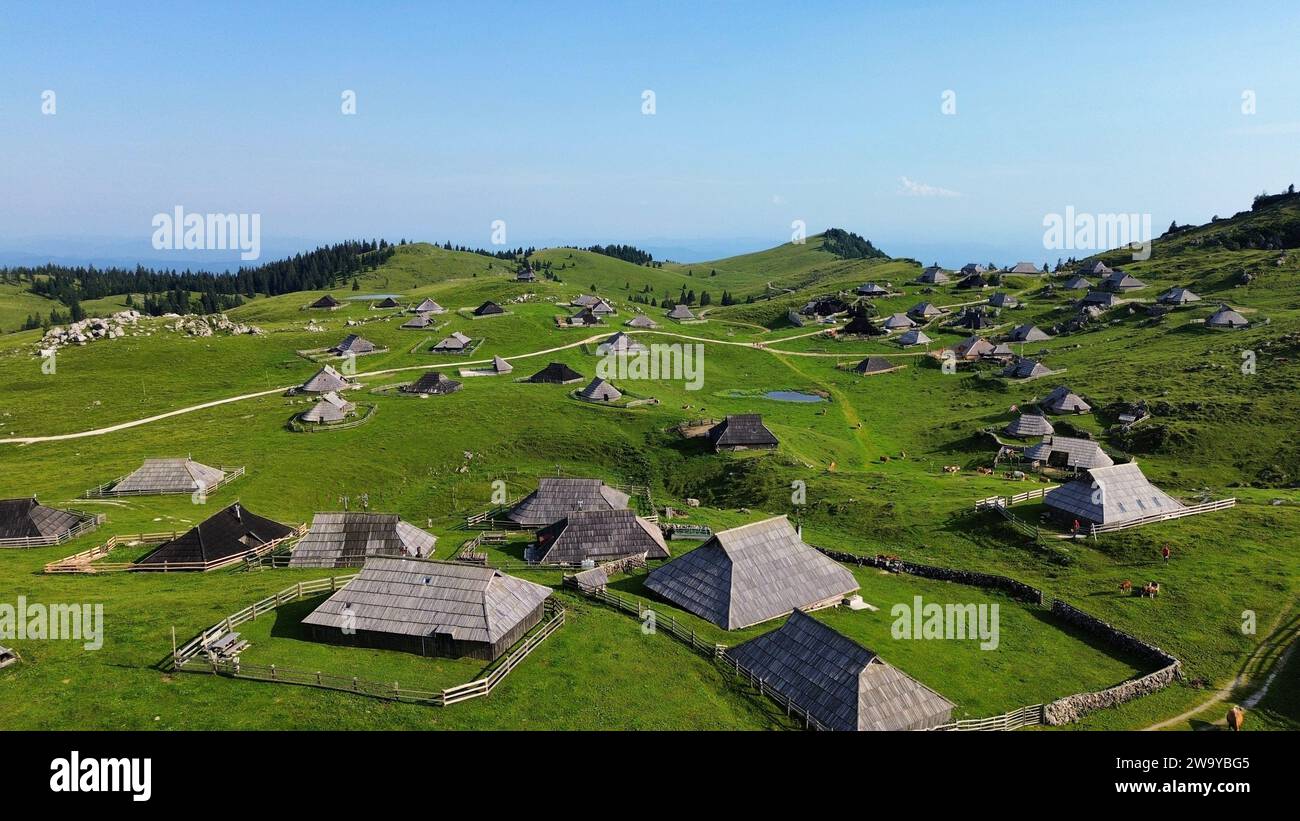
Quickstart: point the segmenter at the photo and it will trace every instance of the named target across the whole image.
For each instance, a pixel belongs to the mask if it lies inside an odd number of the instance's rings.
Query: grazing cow
[[[954,474],[959,473],[961,469],[960,466],[951,465],[943,466],[943,472],[949,474]]]
[[[1132,582],[1126,579],[1120,583],[1119,588],[1122,593],[1131,595],[1133,587]]]
[[[1242,707],[1235,705],[1227,712],[1226,721],[1229,728],[1235,732],[1240,730],[1243,724],[1245,712]]]
[[[1159,583],[1153,581],[1144,585],[1141,591],[1141,595],[1145,597],[1154,598],[1158,596],[1160,588]]]

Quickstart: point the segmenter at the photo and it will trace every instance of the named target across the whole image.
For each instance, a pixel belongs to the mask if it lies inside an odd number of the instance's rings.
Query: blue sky
[[[1044,259],[1042,218],[1072,205],[1080,212],[1150,213],[1156,229],[1244,209],[1253,194],[1300,181],[1300,3],[1198,3],[1171,3],[834,3],[411,3],[29,4],[6,7],[0,33],[0,252],[115,257],[148,250],[152,215],[173,210],[260,213],[266,254],[353,236],[445,240],[487,246],[492,220],[505,219],[509,245],[619,241],[675,250],[679,258],[760,248],[789,240],[791,220],[858,231],[891,253],[945,261]],[[341,93],[356,91],[357,115],[340,114]],[[57,114],[41,114],[41,92],[56,92]],[[642,114],[642,92],[655,92],[656,114]],[[944,91],[955,91],[956,115],[940,110]],[[1255,93],[1256,114],[1241,113],[1245,90]]]

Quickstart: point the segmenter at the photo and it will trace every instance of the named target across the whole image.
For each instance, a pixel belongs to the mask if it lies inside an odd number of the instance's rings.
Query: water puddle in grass
[[[769,391],[764,394],[764,398],[778,401],[802,403],[812,403],[826,401],[824,397],[815,394],[811,394],[797,391]]]
[[[344,298],[349,301],[358,301],[381,300],[387,298],[398,299],[403,296],[400,294],[387,294],[382,293],[378,294],[351,295]]]

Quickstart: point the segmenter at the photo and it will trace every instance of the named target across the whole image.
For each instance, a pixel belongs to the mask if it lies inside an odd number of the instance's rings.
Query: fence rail
[[[960,720],[931,728],[932,731],[1009,731],[1028,726],[1044,725],[1044,704],[1026,706],[1000,715],[983,718]]]
[[[529,655],[548,637],[565,624],[566,610],[554,597],[545,601],[545,617],[539,629],[495,663],[486,676],[463,684],[437,690],[404,688],[396,681],[389,683],[270,665],[244,664],[238,657],[222,659],[207,651],[211,644],[240,625],[287,604],[308,596],[342,589],[360,574],[353,574],[299,583],[231,614],[173,652],[173,670],[220,675],[236,678],[309,686],[348,692],[381,699],[444,706],[488,695]]]
[[[90,513],[73,509],[65,511],[79,516],[79,522],[67,531],[51,536],[25,537],[17,537],[0,539],[0,548],[28,548],[60,545],[73,540],[93,531],[106,521],[106,514]]]
[[[1100,525],[1092,524],[1088,534],[1095,538],[1097,534],[1116,531],[1147,524],[1156,523],[1192,515],[1235,507],[1237,502],[1236,498],[1227,498],[1182,508],[1174,511],[1139,518],[1117,523]]]

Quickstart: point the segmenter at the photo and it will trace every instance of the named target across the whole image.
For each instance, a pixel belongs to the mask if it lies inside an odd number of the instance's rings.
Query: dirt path
[[[1219,704],[1227,702],[1238,690],[1261,675],[1258,665],[1281,646],[1285,645],[1285,649],[1270,666],[1268,674],[1257,688],[1239,702],[1242,707],[1248,710],[1256,707],[1268,693],[1279,674],[1289,662],[1297,644],[1300,640],[1300,619],[1294,618],[1284,625],[1278,626],[1291,614],[1289,610],[1279,616],[1271,631],[1247,659],[1241,672],[1226,686],[1216,690],[1208,699],[1180,714],[1143,728],[1144,731],[1162,730],[1183,724]],[[1221,717],[1210,724],[1226,727],[1226,718]]]

